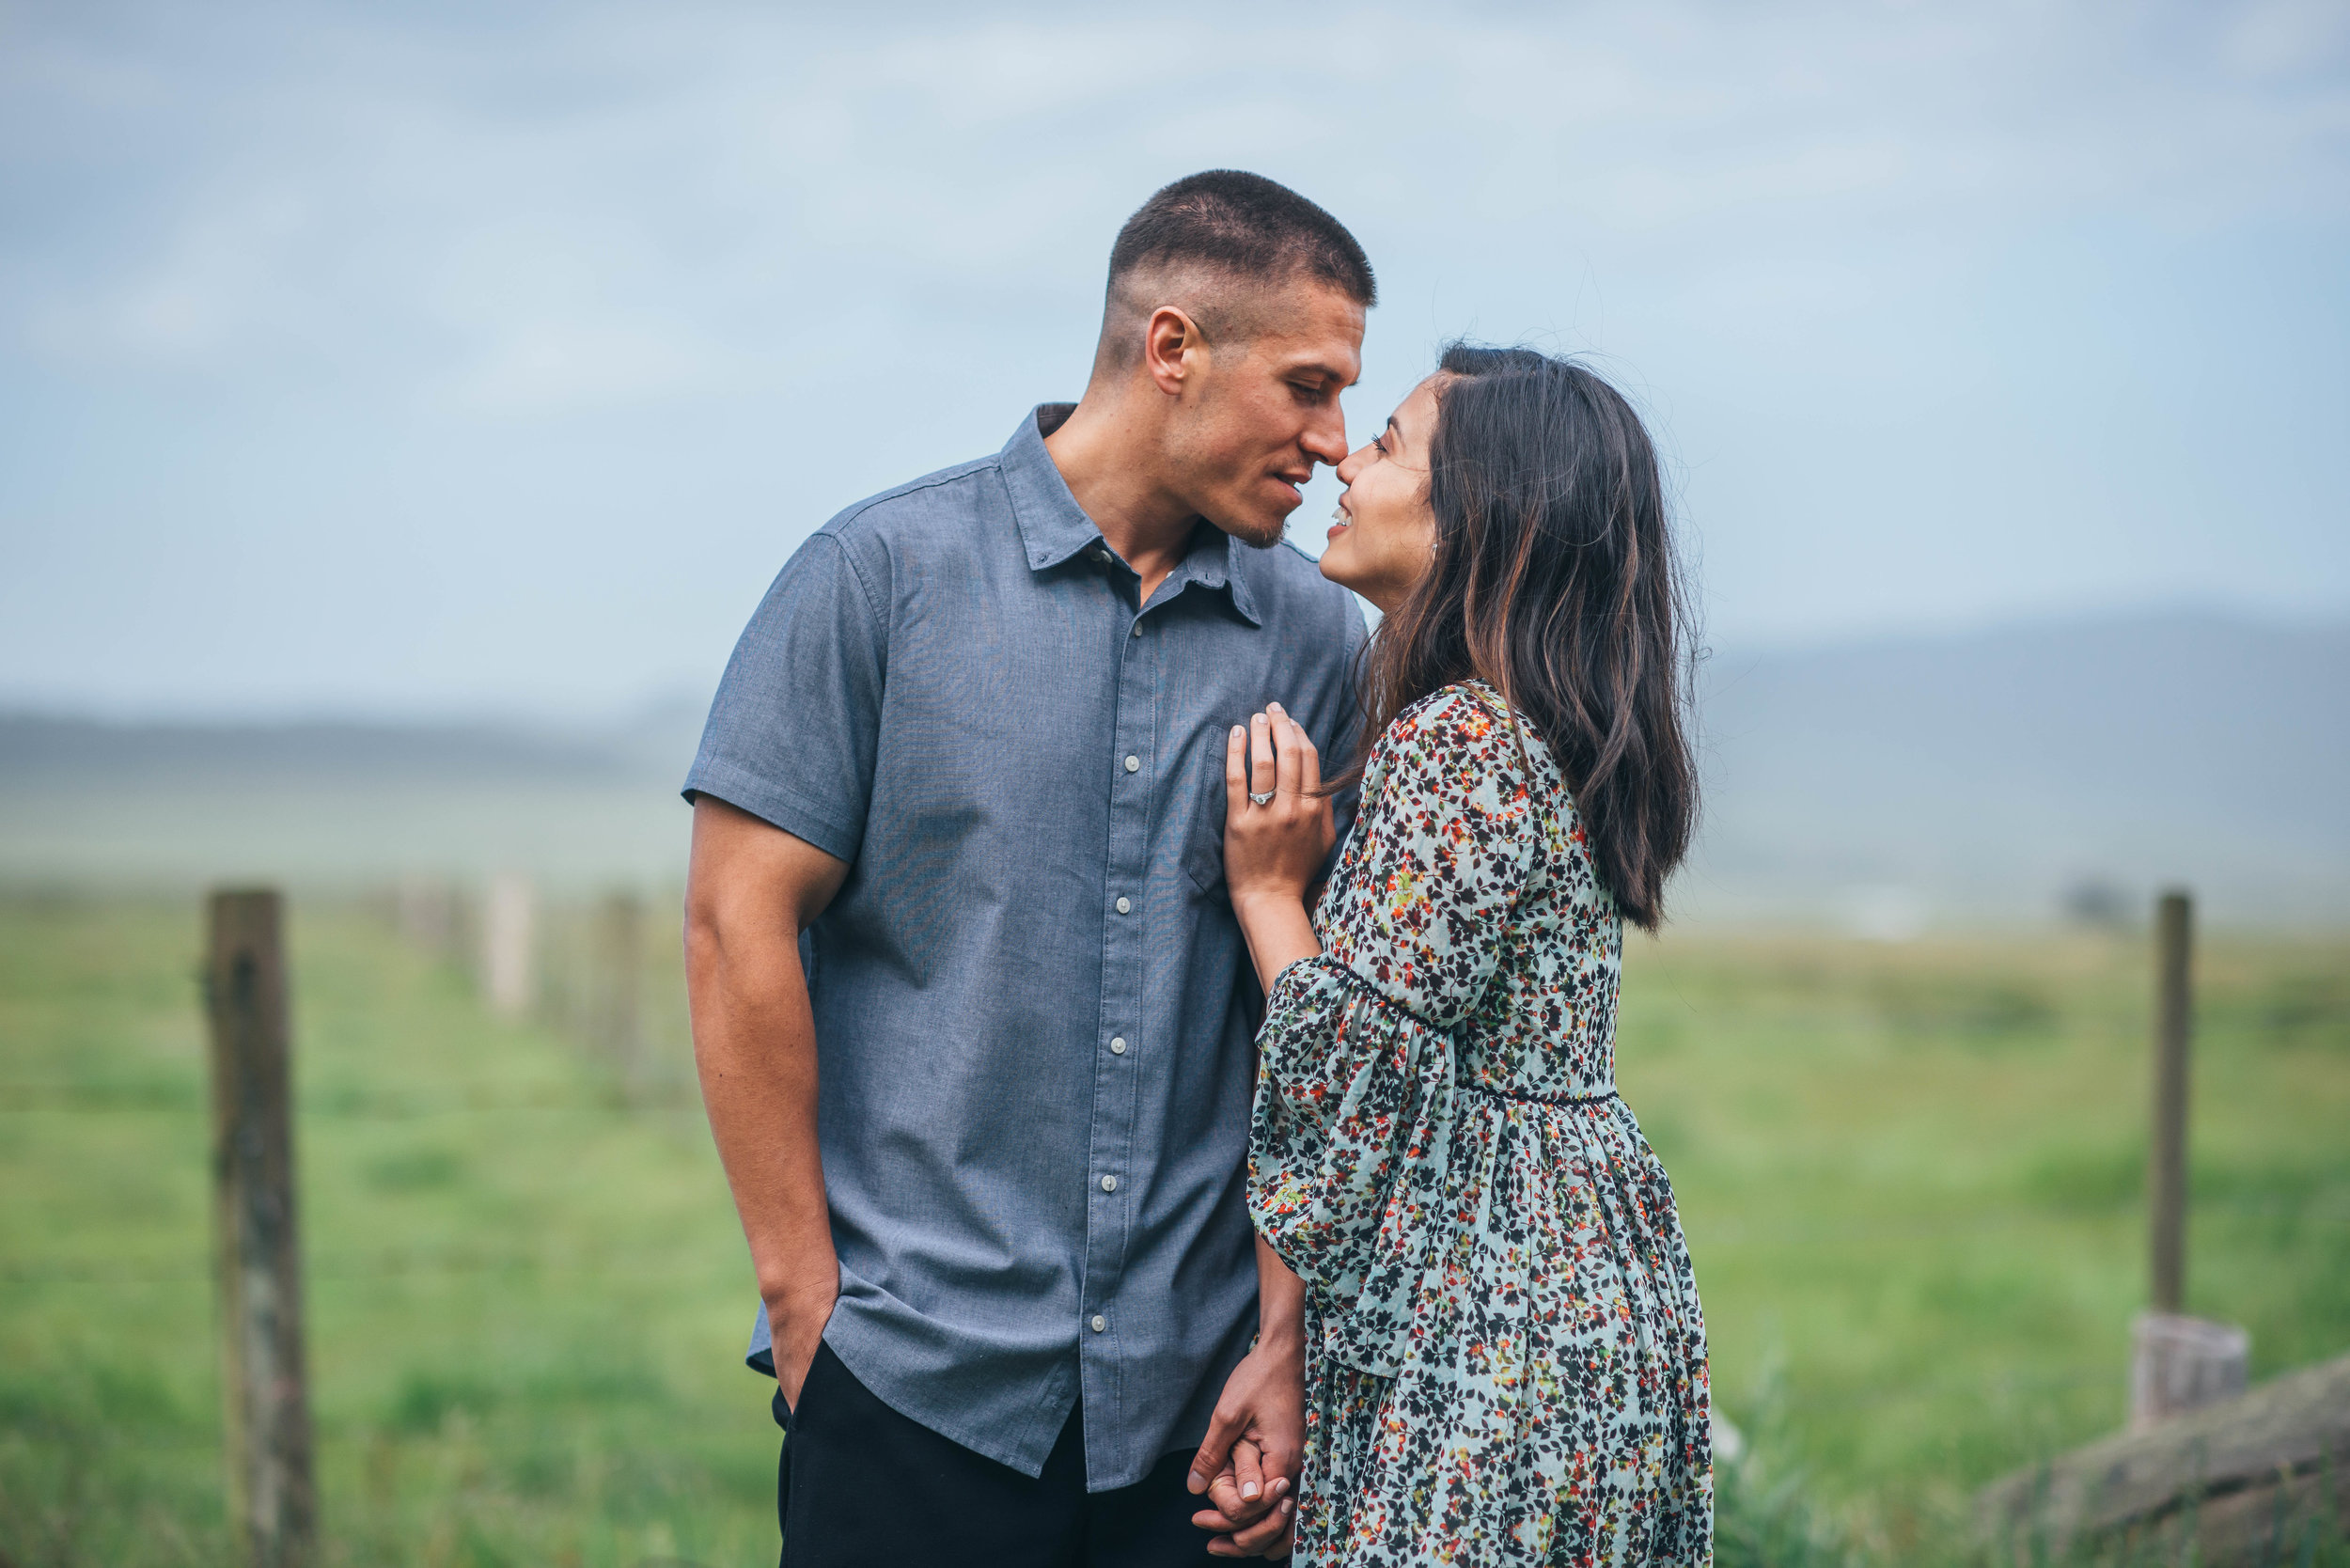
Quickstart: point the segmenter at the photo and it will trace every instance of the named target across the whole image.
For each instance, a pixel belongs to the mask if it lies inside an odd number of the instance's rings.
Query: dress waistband
[[[1471,1082],[1461,1082],[1456,1087],[1468,1091],[1501,1100],[1524,1103],[1552,1105],[1581,1105],[1599,1104],[1621,1098],[1615,1090],[1590,1094],[1543,1094],[1496,1088]]]

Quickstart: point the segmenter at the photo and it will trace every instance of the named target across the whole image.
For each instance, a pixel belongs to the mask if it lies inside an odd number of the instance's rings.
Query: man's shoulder
[[[992,454],[930,473],[864,498],[841,510],[817,530],[849,543],[890,543],[904,536],[954,525],[967,519],[991,493],[1001,494],[996,475],[1000,455]]]

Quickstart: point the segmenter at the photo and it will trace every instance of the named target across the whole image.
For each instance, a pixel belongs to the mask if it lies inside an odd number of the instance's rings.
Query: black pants
[[[1220,1561],[1205,1552],[1209,1535],[1189,1522],[1200,1502],[1185,1489],[1190,1450],[1166,1456],[1138,1483],[1091,1495],[1085,1488],[1082,1408],[1073,1413],[1039,1476],[1033,1479],[964,1448],[883,1403],[825,1347],[821,1347],[794,1408],[776,1395],[775,1415],[787,1433],[777,1482],[785,1568],[1191,1568]]]

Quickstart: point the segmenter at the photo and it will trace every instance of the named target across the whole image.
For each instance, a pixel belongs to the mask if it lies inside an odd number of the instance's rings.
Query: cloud
[[[199,8],[139,3],[8,10],[0,29],[0,390],[18,433],[0,472],[0,525],[53,541],[0,622],[0,656],[156,680],[152,620],[119,610],[121,561],[278,561],[289,605],[311,572],[449,606],[430,638],[383,609],[372,653],[335,652],[368,604],[321,622],[316,661],[253,652],[250,679],[354,680],[409,666],[575,689],[700,677],[779,552],[838,503],[996,442],[1020,404],[1082,376],[1110,235],[1155,183],[1217,163],[1292,181],[1358,228],[1386,284],[1356,417],[1418,376],[1431,343],[1463,330],[1590,352],[1645,400],[1684,469],[1725,628],[1808,628],[2216,584],[2252,598],[2340,599],[2350,571],[2315,540],[2346,499],[2326,442],[2343,406],[2338,252],[2350,219],[2350,40],[2340,4],[1862,3],[1273,7],[1210,0],[1176,14],[1064,4],[794,8],[758,5],[439,7],[243,0]],[[691,510],[699,557],[665,557],[643,522]],[[396,540],[405,575],[395,588],[357,542]],[[583,603],[617,632],[589,645],[569,632]]]
[[[2266,0],[2263,3],[2237,8],[2222,24],[2220,58],[2233,71],[2256,79],[2319,75],[2340,71],[2350,49],[2350,10],[2334,0]]]
[[[56,287],[28,306],[25,333],[37,345],[61,357],[185,367],[263,345],[282,350],[302,337],[289,295],[275,286],[303,266],[297,254],[306,227],[306,203],[296,190],[263,185],[245,189],[192,218],[170,236],[162,253],[84,287]]]
[[[504,329],[478,357],[462,370],[447,389],[448,400],[462,409],[499,415],[540,414],[657,398],[683,390],[707,390],[717,382],[720,357],[687,336],[652,325],[602,320],[518,323]]]
[[[536,386],[589,384],[551,368],[583,355],[606,367],[600,395],[666,397],[713,385],[709,343],[781,331],[779,295],[1074,286],[1097,271],[1105,224],[1139,195],[1126,170],[1177,172],[1206,159],[1345,165],[1353,200],[1533,232],[1570,229],[1667,267],[1848,231],[2010,225],[2079,208],[2146,202],[2197,224],[2261,206],[2342,208],[2349,110],[2337,6],[2282,4],[2116,14],[2089,7],[1725,8],[1686,5],[1535,14],[1369,9],[1336,30],[1318,18],[1208,8],[1184,24],[1061,9],[873,26],[748,8],[556,12],[531,30],[468,29],[444,16],[306,10],[299,71],[264,49],[241,68],[238,36],[290,24],[285,10],[230,11],[205,70],[174,78],[154,37],[78,37],[66,11],[14,77],[20,128],[44,109],[172,172],[141,198],[127,242],[73,269],[41,267],[57,216],[19,227],[7,241],[24,337],[49,356],[140,354],[180,368],[324,350],[496,409]],[[564,327],[532,320],[533,273],[562,296]],[[189,118],[212,127],[178,148],[160,143]]]

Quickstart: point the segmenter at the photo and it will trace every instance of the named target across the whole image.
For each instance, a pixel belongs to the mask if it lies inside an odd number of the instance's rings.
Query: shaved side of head
[[[1213,351],[1252,343],[1275,319],[1279,297],[1300,280],[1333,289],[1366,309],[1376,302],[1376,281],[1362,247],[1338,220],[1314,203],[1272,180],[1244,171],[1211,170],[1176,181],[1155,194],[1127,221],[1113,248],[1094,375],[1099,378],[1130,370],[1141,356],[1144,327],[1154,310],[1171,306],[1196,322]]]

